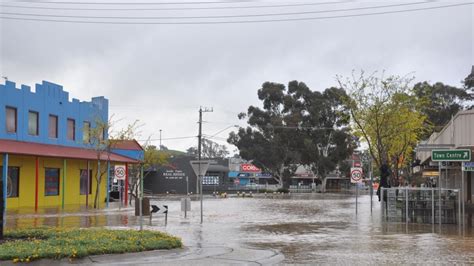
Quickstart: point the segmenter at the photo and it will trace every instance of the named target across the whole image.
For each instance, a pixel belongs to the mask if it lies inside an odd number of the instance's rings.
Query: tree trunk
[[[99,204],[98,203],[100,191],[100,187],[102,178],[102,174],[103,176],[101,169],[100,170],[99,165],[100,161],[98,161],[98,172],[96,174],[96,183],[97,183],[95,196],[94,199],[94,209],[98,208]]]

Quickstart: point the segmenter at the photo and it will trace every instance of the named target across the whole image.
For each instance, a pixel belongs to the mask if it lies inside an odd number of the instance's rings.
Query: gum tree
[[[299,165],[309,165],[315,173],[323,177],[330,171],[334,170],[338,164],[348,157],[354,147],[352,138],[347,127],[349,120],[349,115],[341,100],[344,91],[335,88],[331,88],[321,92],[310,90],[303,82],[291,81],[286,88],[283,84],[265,82],[257,92],[259,100],[262,101],[263,108],[250,106],[246,113],[239,114],[239,119],[246,119],[249,126],[230,133],[228,142],[238,148],[242,158],[249,160],[266,171],[270,172],[279,183],[286,186],[289,179]]]

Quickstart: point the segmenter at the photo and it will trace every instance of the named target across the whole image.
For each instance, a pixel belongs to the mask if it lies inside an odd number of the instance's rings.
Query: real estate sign
[[[471,161],[471,150],[465,149],[457,149],[453,150],[432,150],[432,155],[431,157],[432,161]]]

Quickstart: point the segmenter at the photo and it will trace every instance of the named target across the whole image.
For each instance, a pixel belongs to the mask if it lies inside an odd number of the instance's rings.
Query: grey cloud
[[[82,25],[2,21],[2,75],[6,75],[16,82],[30,85],[45,79],[64,85],[70,92],[71,96],[85,100],[96,95],[106,95],[110,100],[112,113],[123,120],[118,127],[139,118],[144,124],[142,137],[158,137],[158,130],[163,128],[163,135],[167,137],[197,135],[197,111],[200,106],[213,106],[215,111],[205,114],[204,132],[212,133],[236,123],[243,123],[236,118],[237,113],[246,110],[249,105],[258,105],[256,91],[265,80],[286,83],[294,79],[306,82],[313,90],[321,90],[336,85],[335,74],[349,75],[353,69],[384,70],[390,73],[403,75],[414,71],[418,80],[440,81],[459,86],[459,81],[466,76],[473,62],[473,8],[462,7],[449,9],[382,16],[288,23],[236,25],[186,26],[138,26]],[[184,151],[195,139],[164,141],[165,145]],[[228,131],[218,135],[226,138]]]

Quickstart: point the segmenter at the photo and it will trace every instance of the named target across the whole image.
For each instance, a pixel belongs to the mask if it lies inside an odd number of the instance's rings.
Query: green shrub
[[[278,191],[276,192],[285,193],[289,193],[289,189],[287,188],[280,188],[276,190]]]
[[[182,247],[182,243],[179,238],[160,232],[155,231],[119,230],[112,230],[95,228],[93,229],[73,229],[51,228],[31,228],[27,229],[12,230],[5,232],[5,238],[9,240],[0,245],[0,260],[13,260],[14,262],[23,261],[27,262],[32,260],[44,258],[56,259],[67,258],[79,258],[91,255],[119,253],[136,252],[159,249],[169,249]]]

